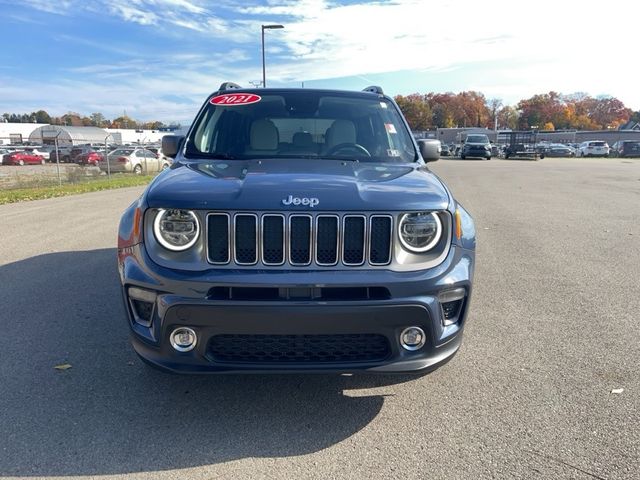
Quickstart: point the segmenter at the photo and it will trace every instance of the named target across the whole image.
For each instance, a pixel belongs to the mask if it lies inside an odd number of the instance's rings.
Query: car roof
[[[257,88],[253,87],[247,88],[240,87],[231,89],[219,90],[214,91],[210,96],[217,95],[239,93],[237,94],[248,93],[255,94],[261,96],[270,94],[275,95],[294,92],[319,94],[352,97],[372,98],[371,95],[389,97],[383,93],[376,92],[368,90],[350,90],[328,89],[298,88],[300,87],[280,88]],[[370,88],[374,87],[366,87]]]

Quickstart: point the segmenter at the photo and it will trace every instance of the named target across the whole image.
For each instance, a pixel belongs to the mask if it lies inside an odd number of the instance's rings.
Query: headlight
[[[171,209],[163,210],[159,210],[154,222],[154,231],[157,241],[164,247],[173,251],[182,251],[186,250],[195,244],[199,236],[200,232],[199,222],[197,217],[194,212],[187,210]]]
[[[419,253],[423,253],[433,248],[440,240],[442,233],[442,224],[438,215],[433,212],[421,212],[419,213],[408,213],[403,215],[399,223],[399,237],[404,248],[412,252]]]

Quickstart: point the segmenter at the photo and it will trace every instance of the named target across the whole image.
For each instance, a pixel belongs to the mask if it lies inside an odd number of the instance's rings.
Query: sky
[[[535,94],[550,92],[616,96],[634,110],[640,110],[640,85],[637,53],[640,4],[638,0],[583,1],[541,0],[525,3],[506,0],[380,0],[372,2],[353,0],[215,0],[0,0],[3,42],[0,48],[0,113],[27,113],[42,109],[55,116],[74,111],[86,116],[97,111],[112,119],[125,113],[137,120],[190,123],[205,99],[225,80],[249,87],[262,80],[261,25],[280,24],[285,28],[265,31],[267,87],[361,89],[372,84],[381,86],[389,95],[474,90],[512,105]]]

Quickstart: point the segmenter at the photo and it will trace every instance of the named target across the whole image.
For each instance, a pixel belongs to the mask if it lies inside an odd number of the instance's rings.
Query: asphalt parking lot
[[[478,233],[478,254],[473,302],[461,352],[441,369],[424,377],[256,376],[222,377],[187,377],[166,375],[146,368],[130,349],[116,273],[115,244],[118,216],[142,189],[135,188],[0,206],[0,325],[0,477],[62,477],[117,476],[121,478],[283,478],[393,478],[466,479],[487,478],[638,479],[640,468],[640,159],[546,159],[538,161],[441,160],[432,166],[474,216]],[[53,369],[60,364],[72,365],[65,371]]]

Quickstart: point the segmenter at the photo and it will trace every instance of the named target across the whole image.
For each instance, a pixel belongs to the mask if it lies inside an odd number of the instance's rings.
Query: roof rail
[[[231,82],[225,82],[220,85],[219,90],[220,91],[239,89],[243,88],[241,86],[235,83]]]
[[[367,92],[383,95],[384,93],[381,87],[379,86],[368,86],[361,91],[366,92]]]

